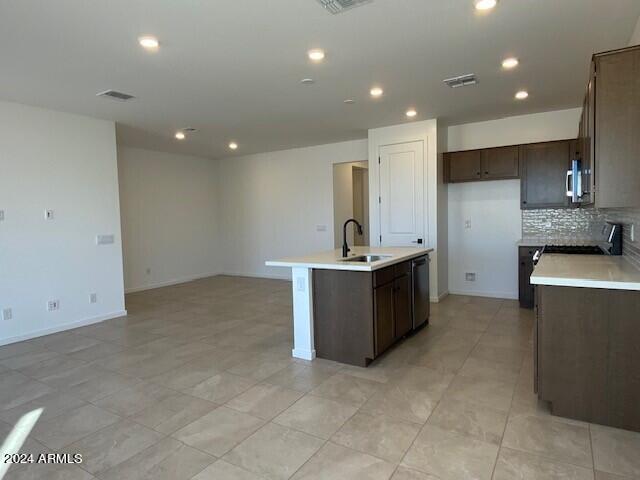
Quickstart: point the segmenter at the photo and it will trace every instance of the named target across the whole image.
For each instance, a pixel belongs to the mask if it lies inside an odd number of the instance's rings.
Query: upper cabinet
[[[505,147],[501,147],[485,149],[481,151],[481,162],[482,178],[487,180],[510,179],[518,178],[519,174],[519,155],[518,146],[509,146]]]
[[[507,179],[518,178],[518,146],[502,147],[445,153],[444,157],[445,181],[449,183],[468,182],[473,181]]]
[[[640,46],[595,55],[593,59],[590,82],[585,100],[585,110],[583,114],[581,136],[579,140],[583,172],[590,170],[592,174],[583,188],[592,194],[584,199],[599,208],[622,207],[632,207],[640,205]]]
[[[451,183],[460,182],[478,181],[482,179],[481,174],[482,170],[481,159],[481,150],[472,150],[470,151],[453,152],[444,154],[445,171],[446,181]]]
[[[521,193],[521,209],[548,208],[566,208],[570,206],[566,185],[566,176],[571,163],[571,150],[573,142],[569,140],[520,145]]]

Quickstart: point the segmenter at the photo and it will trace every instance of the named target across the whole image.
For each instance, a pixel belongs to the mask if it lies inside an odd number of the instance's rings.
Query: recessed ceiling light
[[[313,49],[308,51],[308,57],[311,61],[316,62],[321,62],[325,57],[325,52],[321,49]]]
[[[185,133],[181,131],[179,131],[175,133],[175,137],[176,139],[181,140],[185,139]]]
[[[523,91],[519,91],[515,94],[515,98],[519,100],[523,100],[527,98],[528,98],[529,95],[527,91],[521,90]]]
[[[370,93],[372,97],[377,98],[383,95],[383,89],[379,87],[373,87],[370,91]]]
[[[485,11],[490,10],[496,6],[497,2],[497,0],[475,0],[475,6],[476,10],[483,11]]]
[[[510,57],[505,59],[502,62],[502,67],[505,69],[512,69],[519,65],[519,60],[514,57]]]
[[[301,80],[300,83],[304,85],[311,85],[315,83],[315,82],[313,79],[309,78],[305,78]]]
[[[411,108],[412,109],[407,110],[406,115],[407,117],[412,118],[416,116],[417,115],[417,111],[415,109]]]
[[[238,148],[238,144],[235,142],[230,142],[228,146],[231,150],[236,150]]]
[[[159,45],[159,42],[157,38],[152,36],[141,36],[143,37],[139,37],[139,44],[144,48],[148,50],[154,50],[158,49]]]

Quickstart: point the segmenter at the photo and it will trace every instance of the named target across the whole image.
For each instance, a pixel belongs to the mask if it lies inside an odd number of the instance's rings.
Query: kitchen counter
[[[542,236],[538,237],[524,237],[517,242],[516,243],[517,246],[528,247],[532,247],[550,245],[598,245],[603,242],[600,240],[586,238],[564,237],[559,237]]]
[[[321,269],[355,271],[366,271],[370,272],[417,257],[425,255],[433,251],[432,248],[398,247],[350,247],[349,257],[353,257],[366,254],[390,256],[381,260],[369,263],[361,263],[345,261],[342,257],[342,253],[341,249],[326,251],[298,257],[293,257],[276,260],[271,260],[264,263],[268,266],[281,267],[301,267],[315,269]]]
[[[530,279],[532,284],[541,285],[576,287],[640,291],[640,271],[621,256],[595,255],[547,254],[543,254],[535,267]]]

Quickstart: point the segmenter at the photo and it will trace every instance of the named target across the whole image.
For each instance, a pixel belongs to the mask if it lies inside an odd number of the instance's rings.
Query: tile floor
[[[434,306],[430,326],[395,347],[366,370],[322,360],[307,362],[291,359],[290,283],[280,281],[222,276],[126,296],[129,316],[0,348],[0,440],[4,438],[23,415],[39,408],[45,409],[23,447],[24,452],[83,453],[82,465],[12,465],[6,479],[164,479],[168,480],[257,479],[382,479],[404,480],[523,479],[640,479],[640,434],[553,417],[532,393],[531,312],[520,310],[514,301],[453,296]]]

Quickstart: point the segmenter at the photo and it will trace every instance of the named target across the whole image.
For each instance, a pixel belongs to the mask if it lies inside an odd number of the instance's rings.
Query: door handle
[[[421,244],[423,244],[423,240],[424,239],[420,238],[419,239],[412,241],[412,243]]]

